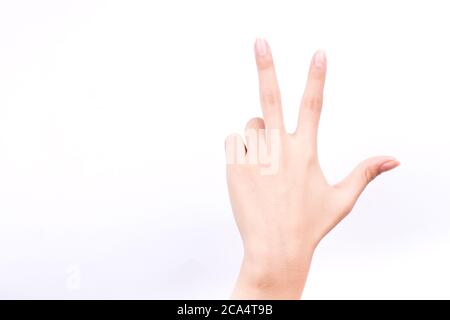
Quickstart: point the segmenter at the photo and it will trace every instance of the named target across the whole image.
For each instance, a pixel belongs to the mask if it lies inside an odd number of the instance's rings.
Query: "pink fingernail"
[[[390,160],[382,164],[379,168],[380,173],[382,173],[391,170],[400,165],[400,162],[396,160]]]
[[[313,59],[314,63],[315,66],[319,68],[324,68],[326,65],[326,57],[324,51],[320,50],[316,52]]]
[[[268,50],[268,46],[267,41],[261,38],[257,38],[255,44],[255,49],[256,53],[260,56],[263,56],[267,54]]]

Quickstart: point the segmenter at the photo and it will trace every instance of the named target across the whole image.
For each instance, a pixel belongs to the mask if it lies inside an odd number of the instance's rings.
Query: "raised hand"
[[[300,298],[306,279],[313,253],[320,240],[341,220],[349,213],[366,185],[381,173],[397,167],[400,163],[392,157],[386,156],[373,157],[362,162],[341,182],[336,185],[330,185],[323,174],[318,161],[317,150],[317,134],[322,105],[327,64],[324,52],[319,51],[313,56],[305,89],[300,108],[298,126],[294,133],[286,132],[283,121],[281,99],[270,47],[264,39],[258,39],[255,44],[255,55],[259,78],[260,95],[263,117],[251,119],[246,125],[246,142],[237,134],[230,135],[226,140],[227,166],[227,178],[232,208],[244,245],[244,257],[240,273],[233,294],[233,298],[254,299]]]

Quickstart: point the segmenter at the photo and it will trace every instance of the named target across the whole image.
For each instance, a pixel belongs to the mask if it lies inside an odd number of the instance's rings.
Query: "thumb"
[[[351,197],[355,202],[360,195],[368,184],[379,175],[382,173],[393,169],[400,165],[399,161],[392,157],[382,156],[367,159],[362,162],[343,180],[336,186],[339,190],[340,189]]]

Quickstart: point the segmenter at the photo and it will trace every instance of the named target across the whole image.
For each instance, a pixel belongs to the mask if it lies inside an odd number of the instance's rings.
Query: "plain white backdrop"
[[[317,248],[303,298],[450,298],[450,93],[450,58],[448,1],[49,1],[0,1],[0,298],[228,298],[239,268],[243,248],[229,207],[225,176],[224,137],[233,132],[242,132],[248,118],[261,115],[252,47],[256,35],[269,39],[275,57],[287,125],[293,131],[310,58],[316,49],[325,49],[328,57],[328,74],[319,141],[321,165],[331,183],[345,176],[360,160],[373,155],[393,155],[402,162],[401,167],[378,178],[367,189],[352,212]]]

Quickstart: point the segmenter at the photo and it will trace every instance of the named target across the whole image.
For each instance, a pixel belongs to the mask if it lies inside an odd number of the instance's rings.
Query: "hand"
[[[264,119],[256,118],[249,121],[246,127],[246,142],[237,134],[230,135],[226,140],[227,166],[227,178],[232,208],[244,244],[244,257],[239,276],[233,294],[233,298],[256,299],[300,298],[306,279],[313,253],[320,240],[341,220],[349,213],[366,185],[381,173],[397,167],[400,163],[392,157],[382,156],[367,159],[357,166],[350,175],[337,185],[329,185],[320,168],[317,153],[317,133],[322,106],[326,69],[326,57],[322,51],[318,51],[312,59],[307,82],[300,108],[298,126],[294,133],[287,133],[284,128],[280,95],[270,48],[265,40],[258,39],[255,44],[255,56],[259,76],[260,98]]]

